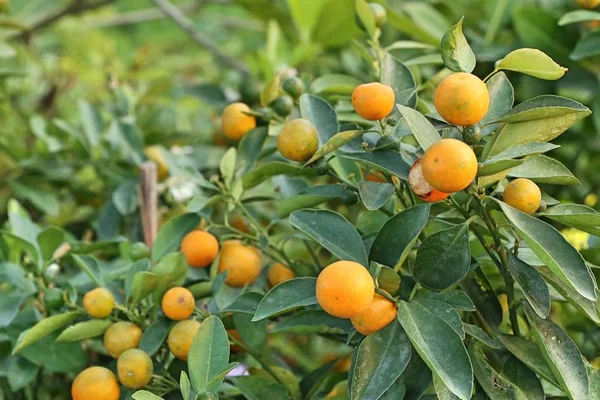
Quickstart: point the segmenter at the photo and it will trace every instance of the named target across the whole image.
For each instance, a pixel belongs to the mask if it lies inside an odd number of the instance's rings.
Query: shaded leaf
[[[508,270],[516,282],[520,285],[527,300],[538,315],[542,318],[546,318],[549,314],[551,304],[549,290],[544,280],[538,271],[518,258],[510,252],[507,252]]]
[[[259,321],[268,317],[301,307],[317,304],[316,293],[316,278],[310,277],[299,277],[281,283],[270,290],[261,301],[258,306],[252,321]]]
[[[441,43],[441,53],[445,66],[449,69],[456,72],[464,72],[471,73],[475,67],[476,63],[475,56],[464,35],[462,27],[464,16],[459,20],[460,21],[444,34]]]

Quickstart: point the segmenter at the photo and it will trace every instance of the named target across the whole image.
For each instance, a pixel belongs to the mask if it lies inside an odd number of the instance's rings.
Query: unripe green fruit
[[[63,291],[57,288],[50,288],[45,291],[44,297],[44,303],[48,309],[55,310],[60,308],[64,304]]]
[[[291,113],[294,104],[292,99],[288,95],[284,95],[278,97],[269,104],[269,107],[279,115],[283,117],[287,116]]]
[[[284,92],[285,92],[294,98],[297,99],[302,95],[305,89],[305,86],[302,80],[296,77],[292,77],[287,79],[283,82],[282,88]]]
[[[480,142],[482,138],[482,136],[481,129],[476,125],[471,125],[464,128],[462,135],[463,139],[466,144],[470,145],[474,145]]]
[[[357,203],[358,201],[358,197],[356,193],[354,191],[350,190],[345,190],[340,197],[340,201],[345,205],[352,205]]]

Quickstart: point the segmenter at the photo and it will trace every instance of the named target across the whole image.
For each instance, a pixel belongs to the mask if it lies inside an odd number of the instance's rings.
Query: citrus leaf
[[[552,207],[551,207],[539,214],[569,226],[573,225],[580,226],[589,226],[596,227],[600,226],[600,214],[594,209],[584,205],[576,204],[558,204]]]
[[[427,119],[427,118],[417,111],[412,109],[398,104],[397,107],[404,118],[412,133],[419,144],[424,151],[426,150],[434,143],[442,139],[441,137],[436,129]]]
[[[180,246],[181,242],[186,235],[197,227],[201,218],[198,214],[192,213],[181,215],[168,220],[159,231],[152,247],[152,258],[155,262],[167,254],[176,251]]]
[[[277,75],[269,81],[262,90],[260,94],[260,101],[262,106],[266,106],[270,103],[279,95],[280,89],[280,79],[279,75]]]
[[[496,70],[508,70],[522,73],[542,79],[549,80],[556,80],[562,77],[568,69],[562,67],[552,60],[550,57],[540,50],[528,48],[523,48],[512,51],[496,64]]]
[[[415,108],[417,103],[417,84],[409,68],[399,60],[387,52],[384,52],[381,61],[381,66],[380,79],[381,83],[391,86],[395,94],[395,104]],[[392,117],[395,112],[396,111],[392,111]]]
[[[502,321],[503,317],[502,309],[497,297],[491,284],[485,275],[480,274],[475,278],[463,280],[460,285],[461,288],[472,301],[479,316],[493,329],[498,328]]]
[[[171,328],[176,322],[163,318],[158,320],[147,328],[144,332],[138,347],[150,356],[153,356],[160,348],[164,342]]]
[[[278,214],[280,218],[287,217],[292,212],[300,209],[314,207],[324,202],[331,200],[338,199],[347,194],[355,196],[353,191],[338,184],[331,184],[327,185],[323,185],[311,186],[299,192],[297,195],[281,200],[278,205]]]
[[[514,89],[503,71],[495,74],[489,79],[486,82],[490,98],[490,105],[487,113],[481,122],[482,127],[481,130],[483,136],[487,136],[493,132],[499,125],[492,122],[508,112],[512,108],[514,101]]]
[[[352,93],[356,86],[360,85],[362,82],[353,76],[340,74],[325,74],[315,79],[310,86],[310,91],[317,94],[328,95],[349,95]]]
[[[523,164],[526,160],[519,157],[541,154],[559,147],[560,146],[549,143],[535,142],[523,144],[510,147],[502,152],[482,162],[479,166],[477,174],[479,176],[487,176],[495,174],[517,166]]]
[[[527,300],[534,310],[541,318],[545,318],[549,315],[551,303],[549,291],[547,286],[544,280],[538,271],[518,258],[510,252],[506,252],[509,272],[516,282],[520,285]]]
[[[253,168],[260,156],[263,145],[267,137],[267,129],[264,127],[259,127],[252,130],[242,137],[239,143],[235,169],[238,175],[247,173]]]
[[[308,168],[304,168],[285,162],[280,162],[276,161],[261,165],[244,175],[242,179],[243,188],[247,190],[255,187],[271,177],[279,175],[286,175],[292,177],[304,176],[305,177],[313,177],[318,175],[319,171],[316,169]]]
[[[141,300],[150,294],[159,284],[160,277],[153,273],[146,271],[140,271],[135,273],[132,280],[131,291],[131,301],[133,305],[137,304]]]
[[[339,125],[336,112],[329,103],[320,97],[310,94],[305,93],[300,98],[300,112],[303,118],[309,120],[317,129],[319,139],[321,144],[325,143],[339,131]]]
[[[600,32],[596,30],[586,35],[580,39],[577,43],[570,56],[571,59],[576,60],[580,60],[600,54],[600,47],[599,43],[600,39]]]
[[[518,178],[527,178],[537,183],[545,184],[566,185],[579,185],[580,181],[561,163],[553,158],[542,155],[536,155],[528,158],[523,164],[512,169],[507,176]]]
[[[542,95],[527,100],[519,104],[492,122],[496,123],[503,122],[520,122],[544,119],[571,114],[584,112],[589,114],[589,109],[579,102],[563,97],[552,95]]]
[[[448,30],[444,35],[441,42],[441,53],[445,66],[449,69],[456,72],[464,72],[471,73],[475,67],[476,63],[475,55],[464,36],[462,26],[464,17],[461,17],[458,23]]]
[[[358,18],[364,27],[370,37],[374,37],[376,30],[376,26],[375,19],[374,15],[369,6],[366,0],[355,0],[355,10]]]
[[[281,283],[272,288],[264,297],[258,305],[252,321],[257,321],[298,308],[317,304],[316,293],[316,278],[310,277],[299,277]]]
[[[276,323],[269,331],[271,333],[280,333],[321,334],[348,334],[353,328],[350,320],[334,317],[321,310],[306,310],[293,315]]]
[[[559,19],[558,24],[560,26],[576,23],[584,22],[589,21],[600,21],[600,12],[593,11],[589,10],[574,10],[566,13]]]
[[[460,315],[458,313],[452,306],[444,302],[428,298],[420,298],[413,300],[417,303],[424,307],[428,311],[443,320],[464,340],[465,338],[465,333]]]
[[[494,349],[501,349],[500,345],[483,330],[479,326],[465,323],[463,321],[463,328],[466,334],[476,339],[487,346]]]
[[[137,390],[131,397],[135,400],[164,400],[163,398],[156,395],[148,391],[144,390]]]
[[[352,130],[340,132],[329,138],[325,144],[318,149],[315,153],[305,164],[305,166],[314,162],[320,159],[326,155],[336,150],[342,146],[348,143],[354,139],[363,135],[367,131],[361,130]]]
[[[40,340],[51,333],[70,323],[82,314],[79,312],[73,311],[51,316],[43,319],[36,324],[31,328],[21,333],[12,352],[13,355],[18,353],[22,350]]]
[[[339,157],[356,161],[363,163],[369,166],[407,181],[408,173],[410,168],[409,166],[398,152],[390,150],[378,150],[364,153],[342,153],[337,156]]]
[[[81,322],[71,326],[66,329],[57,337],[56,341],[61,342],[72,342],[95,337],[103,334],[109,326],[113,324],[113,321],[107,319],[103,320],[97,319]]]
[[[376,210],[382,207],[391,196],[395,193],[395,189],[393,185],[388,183],[380,183],[363,180],[358,185],[360,197],[364,205],[367,210]]]

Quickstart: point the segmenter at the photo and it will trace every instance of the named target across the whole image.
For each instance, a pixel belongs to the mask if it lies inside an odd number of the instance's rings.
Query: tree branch
[[[236,59],[225,54],[204,35],[197,31],[192,21],[184,15],[185,14],[168,0],[154,0],[154,2],[161,10],[165,14],[169,17],[186,32],[188,33],[193,40],[217,59],[229,67],[232,68],[245,75],[249,73],[248,68],[242,63]]]

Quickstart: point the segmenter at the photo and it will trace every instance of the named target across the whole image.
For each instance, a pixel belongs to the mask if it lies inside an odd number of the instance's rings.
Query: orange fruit
[[[387,182],[384,176],[378,171],[374,171],[372,170],[365,174],[363,171],[363,175],[365,175],[364,179],[370,182],[382,183],[386,183]]]
[[[331,264],[321,271],[317,279],[316,294],[317,300],[320,306],[328,313],[333,316],[340,318],[351,318],[357,315],[366,309],[371,303],[373,299],[375,286],[372,278],[367,269],[358,263],[351,261],[339,261]]]
[[[105,318],[110,315],[115,305],[115,300],[113,295],[107,288],[97,288],[85,293],[83,300],[83,307],[90,316],[94,318]]]
[[[215,236],[208,232],[195,230],[187,234],[182,241],[181,246],[181,250],[186,257],[189,265],[196,268],[203,268],[209,266],[217,256],[219,249],[219,244]]]
[[[396,306],[393,302],[382,296],[376,293],[370,305],[363,311],[351,319],[351,323],[358,332],[366,336],[384,328],[396,318],[397,310]]]
[[[356,87],[352,93],[351,100],[355,111],[363,118],[367,120],[379,120],[384,118],[390,114],[395,104],[395,94],[393,90],[390,86],[376,82],[363,84]]]
[[[200,322],[192,320],[184,320],[186,321],[181,321],[174,325],[169,332],[167,342],[169,349],[174,356],[181,360],[187,360],[194,335],[200,327]]]
[[[600,4],[600,0],[577,0],[577,3],[580,7],[588,9],[593,9],[599,6]]]
[[[235,215],[230,222],[230,225],[236,229],[242,232],[246,233],[250,233],[251,229],[251,227],[248,221],[245,217],[239,215]]]
[[[450,75],[441,81],[437,87],[434,94],[434,104],[438,112],[443,119],[452,124],[460,126],[466,126],[475,124],[481,121],[488,111],[490,99],[488,90],[486,84],[480,79],[474,75],[467,73],[461,72]]]
[[[322,361],[326,364],[337,359],[339,360],[334,364],[333,369],[336,372],[347,372],[351,369],[352,354],[350,353],[340,358],[340,354],[329,354],[324,357]]]
[[[417,159],[411,168],[408,175],[408,182],[411,189],[419,198],[426,202],[437,202],[446,199],[449,195],[449,193],[443,193],[433,188],[424,178],[422,170],[421,159]]]
[[[425,179],[433,188],[444,193],[453,193],[464,189],[470,185],[476,177],[478,166],[477,159],[472,149],[464,143],[456,139],[442,139],[429,147],[421,159],[422,172]]]
[[[195,301],[193,295],[190,290],[182,287],[173,287],[164,294],[161,303],[164,314],[171,320],[180,321],[187,319],[191,316],[195,308]]]
[[[314,155],[318,148],[319,144],[319,140],[316,127],[310,121],[303,119],[295,119],[286,123],[281,130],[277,139],[277,147],[282,156],[292,161],[306,161]]]
[[[528,179],[523,178],[519,178],[510,182],[505,188],[503,198],[505,203],[525,213],[532,214],[540,207],[542,198],[541,192],[539,188],[535,183]]]
[[[119,321],[110,326],[106,331],[104,335],[104,345],[109,354],[114,358],[117,358],[124,352],[131,349],[137,348],[141,339],[143,333],[140,327],[131,322],[125,321]]]
[[[244,245],[240,243],[231,243],[223,247],[221,254],[218,270],[220,272],[227,271],[227,276],[224,282],[228,285],[236,287],[242,287],[253,283],[259,276],[261,269],[261,256],[258,250],[253,247]]]
[[[73,382],[71,392],[73,400],[119,400],[120,396],[120,387],[114,374],[109,370],[103,367],[95,366],[86,369],[79,373]]]
[[[269,269],[267,277],[268,281],[270,287],[273,287],[285,281],[295,278],[295,274],[292,270],[280,263],[274,263]]]
[[[223,110],[221,126],[222,126],[222,130],[226,137],[232,140],[238,141],[247,133],[256,127],[256,120],[254,116],[245,114],[246,112],[250,112],[251,110],[245,103],[231,103]]]
[[[153,372],[153,364],[151,358],[144,351],[137,349],[131,349],[122,353],[117,360],[117,366],[118,378],[123,386],[133,389],[140,389],[146,386],[152,378]]]
[[[242,347],[240,345],[236,344],[232,341],[231,340],[230,348],[232,352],[237,353],[246,353],[246,350]],[[238,341],[243,343],[243,342],[239,333],[236,329],[229,329],[226,331]]]

